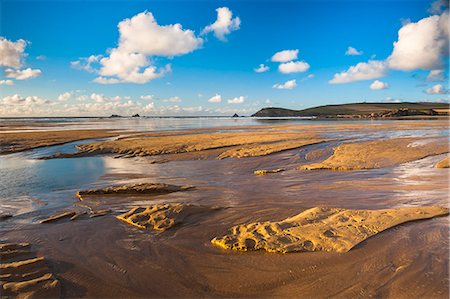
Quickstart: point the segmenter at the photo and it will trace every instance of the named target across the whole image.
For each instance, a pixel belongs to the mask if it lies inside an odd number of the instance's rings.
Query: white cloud
[[[228,8],[226,7],[216,8],[217,14],[217,20],[213,23],[207,26],[203,29],[201,35],[206,34],[210,32],[214,32],[214,34],[219,40],[226,41],[226,35],[230,34],[231,32],[239,29],[241,22],[239,17],[233,18],[233,12]]]
[[[120,80],[116,78],[108,78],[100,76],[101,77],[97,77],[92,80],[93,82],[101,84],[115,84],[125,82],[125,81]]]
[[[430,70],[442,69],[444,65],[443,60],[449,53],[449,14],[448,11],[440,15],[436,15],[424,18],[415,23],[414,22],[405,24],[398,32],[398,41],[394,42],[394,48],[392,54],[388,57],[387,61],[390,68],[406,71],[417,69]]]
[[[102,66],[99,72],[101,76],[94,79],[94,82],[104,84],[127,83],[138,83],[142,84],[154,79],[159,78],[171,71],[170,64],[166,65],[164,69],[158,69],[154,66],[150,65],[150,61],[144,54],[135,52],[126,52],[118,48],[111,50],[109,57],[102,58],[100,62]]]
[[[307,62],[303,61],[299,61],[293,62],[295,61],[291,61],[289,62],[280,64],[278,67],[279,72],[286,74],[291,73],[305,72],[306,71],[310,68],[310,66]]]
[[[285,82],[286,83],[280,84],[275,84],[274,83],[273,88],[280,89],[292,89],[296,87],[297,85],[295,78],[294,80],[290,80]]]
[[[101,55],[92,55],[88,57],[83,57],[78,60],[69,62],[74,69],[84,70],[92,73],[98,71],[93,66],[94,64],[98,64],[100,60],[103,56]]]
[[[441,81],[445,80],[445,74],[444,70],[431,70],[426,78],[426,80],[431,81]]]
[[[61,93],[58,97],[58,100],[64,102],[70,99],[72,95],[72,93],[70,92],[66,92],[62,94]]]
[[[174,96],[167,99],[162,100],[165,102],[180,103],[182,101],[180,97],[178,96]]]
[[[17,94],[11,96],[7,96],[2,99],[2,104],[5,105],[13,105],[30,106],[41,105],[46,104],[51,102],[47,100],[36,96],[30,96],[24,97]]]
[[[221,95],[217,94],[215,95],[208,100],[208,102],[213,103],[220,103],[222,100]]]
[[[10,80],[0,80],[0,85],[10,85],[8,86],[14,85],[14,81]]]
[[[358,51],[356,48],[349,46],[346,51],[345,54],[345,55],[350,56],[358,56],[363,54],[363,52],[362,51]]]
[[[300,80],[300,82],[303,82],[308,80],[314,78],[314,74],[308,74],[308,75]]]
[[[370,60],[366,63],[362,62],[354,66],[349,67],[349,69],[340,73],[335,74],[332,80],[328,82],[334,84],[346,83],[363,80],[369,80],[379,78],[384,76],[387,71],[387,67],[385,61],[375,60]]]
[[[44,55],[40,55],[36,57],[37,60],[41,60],[42,61],[47,59],[48,58]]]
[[[20,39],[15,42],[10,41],[3,37],[0,37],[0,66],[6,67],[19,68],[22,66],[23,62],[24,51],[27,44],[26,40]]]
[[[195,107],[183,107],[182,110],[188,113],[195,113],[202,112],[204,110],[202,106],[199,106]]]
[[[228,99],[230,100],[226,101],[230,104],[240,104],[244,103],[245,99],[245,97],[243,96],[238,96],[240,97],[236,97],[232,99]]]
[[[183,29],[181,24],[164,25],[164,26],[159,25],[151,12],[144,12],[136,15],[130,19],[125,19],[118,24],[119,32],[120,36],[118,49],[128,53],[140,53],[149,56],[163,56],[170,57],[177,56],[189,53],[201,47],[203,40],[196,37],[193,31],[188,29]]]
[[[442,84],[437,84],[427,89],[424,92],[431,95],[438,94],[448,94],[449,92],[449,90],[445,88]]]
[[[140,96],[140,99],[143,100],[153,100],[154,98],[154,96],[152,95],[144,95]]]
[[[376,80],[370,85],[370,89],[375,90],[380,90],[389,88],[389,84],[386,83],[378,80]]]
[[[269,67],[264,65],[265,64],[260,64],[259,67],[254,69],[254,71],[258,73],[262,73],[268,71],[269,69]]]
[[[123,99],[119,96],[112,97],[108,97],[102,94],[93,93],[90,95],[90,99],[91,99],[98,103],[113,102],[119,102]]]
[[[298,54],[299,50],[297,49],[293,50],[286,50],[280,51],[276,53],[272,56],[271,61],[276,62],[288,62],[297,59]]]
[[[86,101],[89,97],[86,95],[81,95],[76,98],[78,101]]]
[[[153,65],[152,56],[172,57],[187,54],[201,47],[203,43],[203,39],[195,36],[194,31],[187,29],[183,29],[181,24],[159,25],[151,12],[144,12],[136,15],[129,19],[126,19],[118,23],[119,35],[118,47],[109,50],[109,56],[105,57],[95,56],[94,55],[71,63],[73,67],[80,68],[90,71],[95,71],[91,64],[98,62],[100,65],[98,72],[99,76],[92,81],[103,84],[130,83],[146,83],[154,79],[162,77],[172,70],[169,63],[163,68],[158,68]]]
[[[7,69],[5,71],[5,77],[9,78],[13,78],[17,80],[25,80],[27,79],[36,77],[41,75],[42,74],[41,70],[37,69],[34,69],[29,68],[21,70]]]

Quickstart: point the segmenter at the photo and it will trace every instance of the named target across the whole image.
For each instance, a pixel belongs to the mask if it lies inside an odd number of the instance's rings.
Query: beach
[[[54,292],[62,297],[296,297],[315,298],[336,297],[449,298],[449,257],[448,204],[449,182],[448,159],[449,124],[447,120],[359,121],[321,121],[294,119],[267,120],[233,119],[156,120],[143,118],[118,120],[83,120],[66,123],[16,121],[0,128],[0,169],[5,175],[1,183],[0,204],[2,243],[29,243],[36,257],[45,257],[46,281]],[[35,283],[26,287],[7,288],[13,294],[38,294],[43,284]],[[31,258],[28,252],[12,257],[10,262],[15,263]],[[13,283],[27,281],[23,275]]]

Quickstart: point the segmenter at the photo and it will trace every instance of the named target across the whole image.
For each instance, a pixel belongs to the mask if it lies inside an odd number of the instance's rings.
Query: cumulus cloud
[[[245,99],[245,97],[243,96],[238,96],[240,97],[236,97],[228,100],[227,102],[230,104],[240,104],[244,103]]]
[[[20,39],[14,42],[7,39],[3,37],[0,37],[0,67],[10,67],[5,70],[5,77],[14,79],[19,80],[24,80],[36,77],[42,74],[41,70],[28,68],[21,70],[20,69],[24,64],[26,53],[24,52],[28,42],[22,39]],[[2,85],[13,85],[12,80],[2,80]]]
[[[332,80],[329,81],[329,83],[336,84],[346,83],[363,80],[369,80],[379,78],[384,76],[387,71],[387,67],[385,61],[375,60],[369,60],[367,63],[363,62],[359,63],[356,65],[351,67],[345,71],[335,74]]]
[[[394,44],[394,48],[392,54],[388,57],[387,61],[390,68],[406,71],[417,69],[430,70],[442,69],[444,66],[444,57],[449,55],[449,14],[448,11],[440,15],[435,15],[422,19],[417,22],[406,23],[398,32],[398,39]]]
[[[278,67],[279,72],[286,74],[291,73],[296,73],[303,72],[307,71],[310,67],[310,66],[307,62],[303,61],[299,61],[293,62],[295,61],[291,61],[286,63],[281,63]]]
[[[440,94],[448,94],[449,92],[449,90],[445,88],[442,84],[437,84],[427,89],[424,92],[431,95]]]
[[[268,71],[269,69],[269,67],[264,65],[265,64],[260,64],[259,67],[254,69],[254,71],[258,73],[262,73]]]
[[[0,66],[7,67],[15,68],[19,68],[22,66],[23,62],[24,51],[27,44],[26,40],[20,39],[15,42],[10,41],[3,37],[0,37]]]
[[[188,113],[195,113],[202,112],[204,110],[202,106],[198,106],[194,107],[183,107],[182,110]]]
[[[239,17],[233,18],[233,14],[231,10],[227,7],[216,8],[217,14],[217,20],[213,23],[207,26],[203,29],[201,33],[202,35],[206,34],[210,32],[214,32],[214,34],[218,39],[222,41],[226,41],[226,35],[230,34],[231,32],[239,29],[241,22]]]
[[[66,92],[62,94],[61,93],[58,97],[58,100],[64,102],[70,99],[72,95],[72,93],[70,92]]]
[[[10,85],[8,86],[14,85],[14,81],[10,80],[0,80],[0,85]]]
[[[363,54],[363,52],[362,51],[358,51],[356,48],[349,46],[346,51],[345,54],[345,55],[350,56],[358,56]]]
[[[13,78],[17,80],[25,80],[27,79],[36,77],[41,75],[42,74],[41,70],[37,69],[34,69],[28,68],[23,70],[7,69],[5,71],[5,77],[9,78]]]
[[[276,62],[288,62],[297,59],[298,54],[299,50],[297,49],[293,50],[286,50],[280,51],[276,53],[272,56],[271,61]]]
[[[441,81],[445,80],[445,74],[444,70],[431,70],[427,76],[426,79],[428,81]]]
[[[16,94],[11,96],[7,96],[2,99],[2,104],[5,105],[13,105],[30,106],[41,105],[50,103],[51,102],[47,100],[36,96],[30,96],[24,97],[18,94]]]
[[[123,51],[118,48],[116,49],[112,49],[109,57],[102,58],[100,62],[102,66],[99,72],[100,76],[94,79],[94,82],[104,84],[127,83],[146,83],[154,79],[159,78],[171,71],[171,67],[169,63],[163,68],[158,70],[155,66],[150,65],[150,61],[147,56],[141,53]]]
[[[152,95],[144,95],[140,96],[140,99],[143,100],[153,100],[154,98],[154,96]]]
[[[163,102],[170,102],[175,103],[179,103],[183,100],[178,96],[174,96],[163,100]]]
[[[97,77],[92,80],[93,82],[101,84],[114,84],[126,82],[121,80],[120,80],[116,78],[108,78],[100,76],[101,77]]]
[[[90,99],[98,103],[113,102],[118,102],[122,100],[123,99],[119,96],[112,97],[108,97],[103,94],[92,93],[89,97],[90,97]]]
[[[297,85],[295,78],[294,80],[290,80],[285,82],[286,83],[280,84],[275,84],[274,83],[273,88],[280,89],[292,89],[296,87]]]
[[[44,55],[40,55],[35,58],[38,60],[39,60],[43,61],[47,59],[48,58]]]
[[[203,43],[203,39],[194,35],[194,31],[187,29],[183,29],[182,24],[159,25],[151,12],[143,12],[124,20],[118,23],[119,36],[118,47],[109,50],[109,55],[105,57],[99,55],[95,55],[75,61],[71,62],[72,67],[85,70],[89,72],[96,72],[99,76],[92,81],[103,84],[130,83],[146,83],[154,79],[162,77],[172,70],[169,64],[162,68],[158,68],[154,66],[152,57],[156,56],[167,57],[172,57],[187,54],[201,47]],[[99,69],[93,67],[98,63]]]
[[[90,55],[92,56],[79,58],[79,60],[73,61],[70,62],[71,67],[76,69],[83,70],[87,71],[92,73],[98,71],[96,70],[98,69],[94,68],[94,65],[99,63],[100,59],[104,56],[100,55]]]
[[[375,90],[380,90],[389,88],[389,84],[386,83],[378,80],[376,80],[370,85],[370,89]]]
[[[221,95],[217,94],[215,95],[208,100],[208,102],[213,103],[220,103],[222,100]]]

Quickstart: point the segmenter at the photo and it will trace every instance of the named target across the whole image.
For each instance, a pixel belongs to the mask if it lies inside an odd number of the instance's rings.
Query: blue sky
[[[0,65],[4,74],[0,79],[1,116],[98,115],[138,113],[145,115],[227,115],[235,112],[245,115],[251,114],[263,107],[272,106],[300,109],[318,105],[367,101],[442,101],[448,99],[448,31],[438,25],[448,19],[448,7],[432,7],[432,1],[40,1],[1,0],[1,34],[4,45],[12,48],[20,39],[26,44],[15,54],[20,55],[20,63],[3,60]],[[130,62],[111,58],[111,49],[127,56],[137,53],[146,62],[136,63],[137,71],[117,69],[117,65]],[[285,58],[283,63],[272,61],[272,55],[283,50],[299,50],[293,59]],[[140,14],[141,18],[124,33],[119,31],[117,24]],[[181,24],[183,35],[154,31],[177,23]],[[283,74],[278,68],[282,63],[300,67]],[[95,55],[97,60],[87,72],[84,58]],[[162,38],[169,39],[167,47],[155,49],[155,45]],[[155,27],[137,33],[153,17]],[[176,43],[185,38],[196,45],[187,46]],[[116,84],[103,84],[93,81],[100,77]],[[217,8],[227,8],[220,23]],[[255,72],[261,63],[270,69],[264,72]],[[417,44],[434,49],[429,53],[417,48]],[[153,67],[151,77],[140,74],[146,69]],[[122,42],[118,39],[126,34],[132,41]],[[405,26],[403,39],[399,40],[399,30]],[[350,46],[354,48],[353,55],[345,55]],[[217,94],[222,101],[209,102]],[[152,38],[155,42],[145,45],[146,38]],[[334,81],[335,74],[346,72]],[[430,40],[430,32],[437,37]],[[426,79],[432,70],[434,75]],[[232,16],[227,19],[226,11]],[[30,67],[29,73],[22,72]]]

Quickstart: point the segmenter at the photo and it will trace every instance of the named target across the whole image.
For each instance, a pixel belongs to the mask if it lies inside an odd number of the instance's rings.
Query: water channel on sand
[[[335,139],[366,140],[405,137],[448,137],[448,127],[393,128],[365,131],[361,122],[361,129],[339,130],[340,123],[327,122],[323,125],[333,128],[324,133],[334,141],[259,157],[218,159],[211,157],[187,157],[162,163],[148,163],[152,158],[115,158],[111,155],[64,159],[41,160],[37,158],[60,152],[73,152],[76,144],[93,142],[88,140],[1,156],[0,161],[1,182],[0,207],[2,214],[12,214],[11,218],[1,222],[2,239],[6,242],[29,242],[38,253],[46,257],[50,268],[61,283],[63,297],[124,297],[253,296],[325,297],[390,296],[397,298],[426,297],[448,298],[448,253],[449,247],[448,217],[441,217],[397,226],[362,242],[347,253],[311,252],[284,254],[227,251],[211,244],[211,238],[228,233],[229,228],[235,225],[260,221],[279,221],[313,207],[322,206],[352,209],[378,209],[423,206],[448,206],[449,170],[434,167],[445,155],[437,155],[387,168],[346,171],[317,170],[313,171],[297,170],[300,165],[323,160],[332,153],[331,147],[341,143]],[[63,220],[50,224],[40,224],[39,220],[77,204],[75,193],[82,190],[137,182],[150,182],[196,187],[192,190],[161,195],[137,196],[109,196],[87,199],[85,203],[96,209],[111,209],[112,213],[102,217],[84,218],[74,221]],[[161,233],[131,226],[113,217],[134,207],[152,205],[160,203],[180,203],[219,208],[187,220],[174,228]],[[282,172],[260,176],[253,174],[253,170],[284,168]],[[308,160],[308,152],[323,150]],[[122,129],[114,122],[114,129]]]

